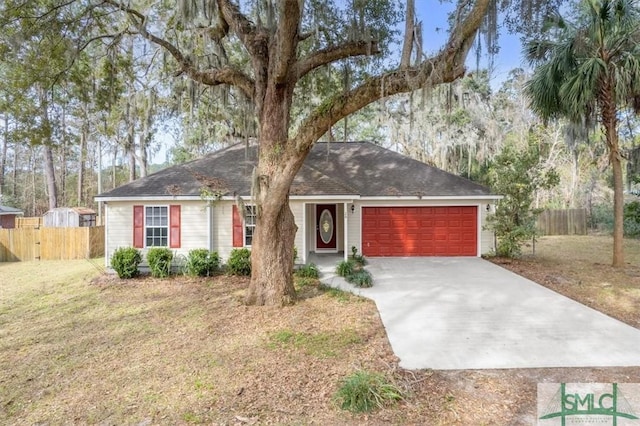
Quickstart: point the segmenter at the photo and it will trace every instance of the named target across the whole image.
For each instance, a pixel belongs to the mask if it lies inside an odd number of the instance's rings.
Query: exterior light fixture
[[[351,204],[351,208],[349,209],[351,209],[351,213],[354,214],[355,210],[355,205],[353,204]]]
[[[486,206],[486,210],[488,213],[491,209],[491,206],[492,205],[488,204]]]

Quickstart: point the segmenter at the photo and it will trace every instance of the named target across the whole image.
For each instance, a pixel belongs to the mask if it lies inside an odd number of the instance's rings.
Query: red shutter
[[[181,244],[181,205],[171,205],[170,208],[170,248],[180,248]]]
[[[144,248],[144,206],[139,205],[135,205],[133,208],[133,246],[136,248]]]
[[[233,247],[244,247],[244,229],[243,221],[238,211],[238,207],[235,205],[233,205]]]

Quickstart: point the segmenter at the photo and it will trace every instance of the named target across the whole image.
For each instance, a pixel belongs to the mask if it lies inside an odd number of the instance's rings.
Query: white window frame
[[[144,247],[169,247],[170,235],[169,236],[170,230],[169,224],[170,218],[170,209],[168,205],[144,205]],[[163,209],[164,207],[166,214],[166,224],[164,225],[149,224],[149,219],[147,213],[147,209],[152,209],[152,213],[155,208]],[[149,237],[147,231],[150,229],[166,229],[166,237],[152,235],[154,236]],[[167,241],[165,245],[154,245],[156,244],[149,245],[148,240],[150,237],[153,241],[159,238],[161,243],[163,238]],[[162,219],[162,215],[160,215],[158,219]]]
[[[248,245],[248,238],[250,238],[252,243],[255,232],[256,225],[257,219],[257,210],[256,205],[245,205],[244,219],[243,234],[243,241],[244,247],[250,248],[252,245],[250,242]],[[249,232],[247,231],[252,230]]]

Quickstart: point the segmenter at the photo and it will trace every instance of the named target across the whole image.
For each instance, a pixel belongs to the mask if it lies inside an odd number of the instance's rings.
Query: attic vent
[[[174,184],[172,185],[168,185],[165,189],[167,194],[174,195],[179,195],[181,191],[181,189],[179,185]]]

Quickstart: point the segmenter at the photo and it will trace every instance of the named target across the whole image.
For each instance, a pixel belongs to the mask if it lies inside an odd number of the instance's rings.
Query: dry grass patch
[[[0,264],[0,363],[4,368],[0,369],[0,424],[22,425],[47,424],[198,424],[236,425],[253,424],[383,425],[392,424],[465,425],[527,425],[535,423],[535,385],[541,381],[570,381],[631,382],[640,377],[639,368],[460,371],[405,371],[398,367],[373,302],[308,280],[296,283],[303,299],[294,306],[281,309],[243,306],[242,299],[248,282],[246,278],[231,277],[118,280],[115,276],[101,274],[93,264],[80,261]],[[387,376],[404,396],[400,402],[366,414],[352,414],[339,409],[335,396],[342,382],[359,370]],[[583,261],[576,257],[559,264],[552,247],[546,256],[544,240],[539,247],[540,257],[511,265],[573,280],[571,263]],[[621,306],[623,297],[618,294],[615,306]],[[618,279],[609,278],[615,287]]]
[[[339,379],[359,367],[381,369],[394,362],[374,305],[354,297],[352,302],[341,302],[316,287],[315,294],[289,308],[278,309],[243,306],[241,298],[248,281],[244,278],[220,276],[208,279],[178,278],[159,280],[150,278],[122,281],[113,276],[101,275],[91,264],[66,262],[44,264],[33,262],[0,266],[3,275],[0,311],[0,363],[13,368],[0,370],[0,423],[21,424],[49,423],[124,424],[147,422],[164,424],[234,422],[239,418],[257,422],[290,422],[335,421],[346,416],[330,400]],[[48,270],[55,271],[41,280],[32,278]],[[27,279],[4,280],[5,276],[31,276]]]

